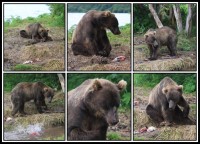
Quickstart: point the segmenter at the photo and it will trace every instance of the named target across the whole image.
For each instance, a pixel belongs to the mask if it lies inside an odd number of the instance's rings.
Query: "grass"
[[[178,38],[177,49],[183,51],[196,51],[197,49],[196,37],[193,37],[189,38],[185,35],[187,34],[178,34]]]
[[[151,61],[151,63],[143,63],[135,65],[135,70],[169,70],[173,71],[177,70],[175,71],[186,70],[194,70],[196,66],[196,61],[189,57],[182,57],[184,58],[168,59],[164,60],[166,61],[161,60]]]
[[[54,17],[50,15],[52,14],[43,13],[45,14],[42,14],[35,18],[33,17],[28,17],[24,19],[22,19],[22,18],[18,16],[19,17],[13,17],[10,19],[6,21],[4,21],[4,29],[5,31],[3,32],[7,32],[10,28],[17,27],[24,27],[31,23],[35,23],[37,22],[41,23],[45,28],[45,26],[52,27],[64,27],[64,20],[62,20],[61,16],[58,16]]]
[[[42,67],[41,66],[26,64],[18,64],[12,68],[14,69],[12,70],[19,71],[24,71],[31,70],[35,71],[42,70]]]
[[[144,141],[145,139],[146,138],[134,136],[134,140],[137,141]]]
[[[54,137],[56,138],[48,137],[42,139],[44,140],[59,140],[57,141],[61,140],[65,140],[65,135],[61,135],[63,136]]]
[[[121,138],[121,136],[117,133],[113,132],[109,132],[107,135],[107,140],[120,140]]]
[[[124,25],[126,26],[122,26],[118,29],[120,29],[121,33],[120,35],[114,35],[112,32],[108,31],[107,30],[107,35],[109,40],[112,46],[113,45],[117,45],[130,46],[131,41],[130,43],[131,31],[130,29],[131,25],[129,24]],[[76,25],[73,25],[68,31],[68,42],[71,42],[73,32],[76,27]]]
[[[130,138],[124,137],[123,137],[119,134],[116,132],[108,132],[107,135],[107,140],[113,141],[112,140],[114,141],[119,140],[125,141],[128,140],[126,141],[130,140]]]

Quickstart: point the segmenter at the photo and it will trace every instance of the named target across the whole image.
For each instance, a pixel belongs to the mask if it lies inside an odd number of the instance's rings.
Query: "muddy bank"
[[[37,123],[37,124],[25,126],[19,125],[11,131],[5,131],[4,134],[4,138],[5,142],[7,140],[54,140],[58,138],[58,137],[65,136],[64,135],[64,126],[50,127],[45,127],[41,124]],[[64,137],[62,138],[59,140],[65,140],[64,139]]]
[[[57,140],[59,136],[59,140],[64,140],[65,114],[65,108],[64,101],[65,97],[63,92],[57,92],[54,97],[51,103],[46,103],[49,110],[44,113],[40,114],[37,111],[37,110],[33,101],[30,101],[25,103],[25,110],[28,114],[24,116],[19,116],[21,115],[17,114],[13,118],[11,115],[12,108],[11,105],[10,97],[10,93],[4,93],[4,140],[48,140],[50,139]]]
[[[4,70],[8,71],[11,70],[45,70],[43,71],[50,70],[64,70],[64,59],[65,61],[64,52],[64,48],[65,42],[63,38],[64,38],[64,28],[58,28],[54,27],[49,29],[49,35],[52,37],[53,41],[41,42],[40,42],[36,44],[30,44],[30,39],[23,38],[19,36],[19,31],[22,29],[18,28],[14,28],[10,29],[4,33],[4,47],[3,45],[4,51]]]
[[[67,68],[69,71],[84,70],[89,71],[87,70],[97,71],[95,70],[102,71],[109,71],[107,70],[114,71],[130,71],[131,69],[131,64],[130,66],[131,60],[131,54],[130,47],[128,46],[117,45],[112,46],[112,49],[110,54],[109,57],[93,56],[88,56],[88,57],[80,55],[76,56],[74,56],[72,51],[71,48],[71,43],[68,43],[68,47],[67,49],[68,53],[68,57]],[[126,59],[123,61],[117,62],[113,62],[114,59],[119,56],[125,56]]]

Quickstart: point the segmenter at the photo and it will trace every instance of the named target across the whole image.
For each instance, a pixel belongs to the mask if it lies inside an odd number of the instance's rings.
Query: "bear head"
[[[99,21],[100,19],[100,22],[104,28],[110,29],[113,34],[118,35],[121,33],[118,26],[118,24],[119,26],[118,21],[114,14],[113,14],[109,11],[103,11],[100,16]]]
[[[171,85],[173,86],[168,86],[163,88],[162,91],[164,95],[166,95],[167,100],[169,104],[169,109],[175,109],[175,107],[179,101],[180,101],[182,96],[182,92],[183,86],[181,85],[177,86],[179,85],[175,86],[177,85]]]
[[[47,99],[47,102],[50,103],[51,103],[52,99],[53,99],[54,93],[55,92],[52,88],[48,87],[44,87],[43,89],[43,93],[44,97],[48,98]]]
[[[123,80],[119,81],[118,84],[114,84],[111,82],[107,80],[103,79],[95,79],[92,83],[91,87],[90,87],[88,92],[84,100],[84,104],[87,110],[91,112],[89,113],[93,113],[93,116],[104,120],[110,125],[114,125],[118,123],[118,117],[117,110],[120,104],[120,92],[125,88],[127,83]]]
[[[48,34],[49,30],[45,30],[44,28],[39,28],[38,33],[40,37],[41,37],[43,42],[47,41],[48,37]]]
[[[144,36],[145,38],[145,42],[148,44],[153,46],[154,47],[158,47],[158,42],[156,38],[156,31],[155,31],[151,29],[149,30],[148,30]]]

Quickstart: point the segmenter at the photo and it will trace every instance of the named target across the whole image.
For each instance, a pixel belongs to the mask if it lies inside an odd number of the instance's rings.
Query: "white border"
[[[131,64],[131,71],[96,71],[67,71],[67,63],[65,60],[65,71],[16,71],[4,71],[3,60],[3,46],[2,49],[2,102],[4,101],[3,98],[3,93],[4,95],[3,88],[3,74],[6,73],[65,73],[65,80],[66,78],[65,86],[67,89],[67,73],[127,73],[131,74],[131,84],[132,88],[131,90],[134,94],[133,87],[133,77],[134,73],[175,73],[174,71],[133,71],[134,68],[133,63],[133,45],[134,47],[133,40],[134,36],[133,35],[133,23],[131,23]],[[86,142],[198,142],[198,2],[102,2],[105,3],[123,3],[131,4],[131,21],[133,21],[133,4],[155,3],[196,3],[197,5],[197,66],[196,71],[176,71],[176,73],[194,73],[197,75],[197,83],[196,87],[197,105],[197,132],[196,137],[197,135],[197,140],[193,141],[134,141],[133,138],[133,105],[131,105],[131,132],[131,141],[83,141]],[[3,103],[2,106],[2,141],[5,142],[67,142],[84,142],[82,141],[67,141],[67,137],[65,134],[65,141],[4,141],[3,138]],[[67,16],[68,18],[67,11],[67,4],[74,3],[76,2],[41,2],[44,3],[65,3],[65,34],[67,37],[66,27],[67,27]],[[15,2],[2,2],[2,47],[3,45],[3,40],[4,36],[3,34],[4,20],[4,8],[3,4],[5,3],[9,4],[17,3]],[[66,36],[65,41],[65,58],[67,61],[67,38]],[[67,135],[67,117],[65,117],[65,132]],[[98,2],[78,2],[81,3],[100,3]],[[31,3],[26,3],[28,4],[35,4],[40,2],[29,2]],[[133,103],[133,94],[132,94],[131,102]],[[17,2],[18,4],[22,3],[26,2]],[[67,103],[67,99],[66,97],[65,104]],[[66,113],[67,111],[67,105],[65,111]]]

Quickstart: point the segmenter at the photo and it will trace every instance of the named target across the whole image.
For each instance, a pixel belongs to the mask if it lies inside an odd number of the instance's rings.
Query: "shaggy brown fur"
[[[182,95],[182,90],[183,86],[181,85],[179,85],[170,78],[169,77],[165,77],[159,84],[157,84],[151,92],[149,98],[149,103],[146,108],[146,111],[147,113],[150,117],[152,119],[156,122],[160,123],[162,126],[162,124],[171,125],[173,122],[179,124],[194,124],[194,122],[188,118],[189,111],[190,109],[189,105],[186,101]],[[180,106],[184,108],[183,111],[177,106]]]
[[[155,60],[157,59],[158,51],[162,46],[167,46],[170,52],[171,57],[172,56],[175,56],[177,53],[176,47],[178,39],[177,38],[176,31],[166,26],[163,27],[155,30],[151,29],[150,29],[146,32],[144,36],[145,36],[145,40],[149,49],[150,53],[150,60]]]
[[[107,129],[109,125],[114,125],[118,123],[118,119],[117,110],[120,104],[120,92],[126,87],[126,82],[122,79],[117,85],[107,80],[103,79],[91,79],[84,81],[81,85],[74,89],[68,92],[68,140],[106,140]]]
[[[120,31],[118,25],[118,21],[114,14],[108,11],[101,11],[91,10],[86,13],[82,18],[78,24],[76,28],[73,33],[72,40],[72,46],[71,46],[74,55],[86,55],[84,56],[98,55],[105,56],[105,57],[109,56],[111,49],[112,49],[109,40],[107,36],[106,29],[110,29],[112,33],[116,35],[120,34]]]
[[[52,41],[52,38],[48,36],[48,31],[50,30],[46,30],[40,23],[33,23],[35,24],[30,24],[24,29],[26,30],[21,30],[20,32],[20,36],[24,38],[32,39],[32,43],[43,42],[48,41]]]
[[[44,106],[46,110],[47,108],[47,107],[45,103],[45,96],[48,100],[48,102],[52,102],[51,101],[54,95],[54,90],[44,84],[40,82],[31,83],[27,82],[20,82],[22,83],[18,83],[13,89],[11,93],[11,100],[13,108],[12,109],[12,116],[13,116],[19,111],[20,114],[26,114],[24,111],[24,106],[25,102],[32,100],[34,100],[36,106],[39,113],[43,113],[42,106]]]

